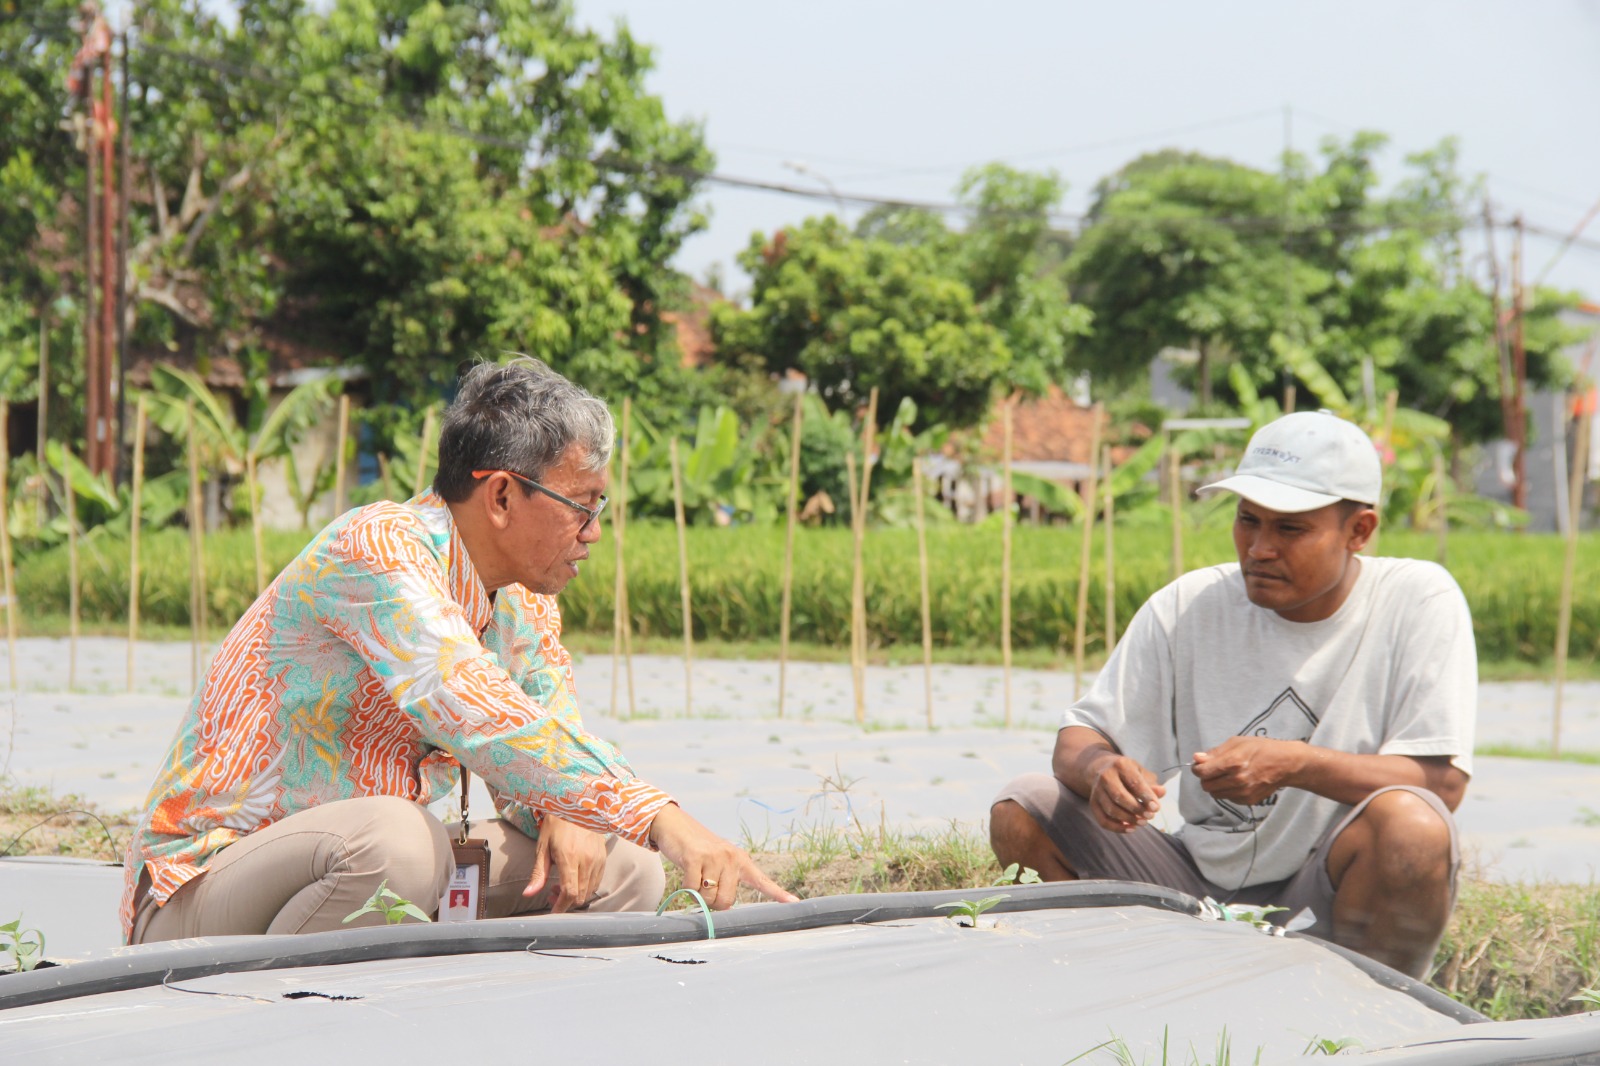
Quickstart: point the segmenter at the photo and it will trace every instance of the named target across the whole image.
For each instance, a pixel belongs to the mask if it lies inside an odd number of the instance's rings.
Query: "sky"
[[[611,33],[622,18],[636,38],[655,47],[656,68],[646,81],[672,119],[700,121],[721,173],[808,188],[815,199],[710,185],[703,196],[712,223],[683,247],[676,265],[699,278],[717,264],[733,291],[747,283],[733,261],[753,235],[839,209],[829,191],[948,202],[964,169],[997,159],[1030,169],[1054,168],[1070,184],[1063,210],[1081,213],[1096,183],[1142,152],[1177,146],[1275,170],[1286,142],[1310,152],[1325,138],[1371,128],[1392,138],[1380,166],[1385,183],[1403,176],[1403,156],[1457,137],[1464,173],[1484,175],[1496,211],[1560,235],[1569,234],[1600,199],[1600,0],[1538,1],[1211,0],[1207,3],[1143,0],[1122,2],[810,0],[576,0],[578,22]],[[1560,236],[1529,235],[1526,258],[1530,280],[1549,268],[1548,281],[1600,300],[1600,218],[1557,260]],[[852,222],[864,209],[845,203]]]

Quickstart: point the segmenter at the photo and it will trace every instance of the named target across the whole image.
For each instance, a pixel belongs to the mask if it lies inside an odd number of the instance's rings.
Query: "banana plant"
[[[680,441],[679,458],[686,518],[691,522],[712,520],[718,511],[739,520],[762,522],[776,520],[784,481],[761,452],[766,431],[759,427],[742,432],[737,416],[725,406],[706,407],[699,410],[693,442],[685,448]],[[630,507],[647,513],[672,514],[673,496],[670,453],[672,437],[636,414],[630,437]]]
[[[197,448],[203,469],[237,478],[251,465],[291,455],[294,443],[325,417],[343,383],[333,374],[303,383],[291,390],[253,427],[241,425],[227,399],[209,387],[199,375],[185,369],[157,364],[152,370],[149,405],[153,422],[167,434]],[[193,441],[186,441],[191,405],[193,412]],[[301,487],[295,476],[292,491]]]

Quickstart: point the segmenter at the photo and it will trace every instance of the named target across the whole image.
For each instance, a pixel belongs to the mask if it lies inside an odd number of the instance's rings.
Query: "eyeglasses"
[[[587,507],[567,497],[556,492],[529,478],[510,470],[476,470],[472,472],[473,479],[481,479],[497,473],[504,473],[542,494],[583,514],[586,518],[579,528],[580,533],[584,532],[591,524],[596,522],[608,503],[608,497],[603,494],[598,497],[598,504],[593,508]]]

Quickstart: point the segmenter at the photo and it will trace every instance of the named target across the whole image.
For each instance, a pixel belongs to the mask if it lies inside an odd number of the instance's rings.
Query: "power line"
[[[941,215],[966,215],[973,211],[972,205],[956,202],[821,189],[659,162],[630,159],[613,153],[603,153],[589,161],[598,168],[640,174],[660,173],[692,182],[793,197],[820,202],[846,202],[857,206],[919,210]],[[328,90],[334,104],[367,117],[378,116],[405,122],[420,130],[440,132],[486,146],[524,153],[534,150],[534,144],[472,130],[442,118],[405,114],[376,100],[346,100],[335,85]],[[296,93],[304,92],[302,87],[256,65],[244,65],[163,46],[141,35],[134,55],[147,50],[167,58]],[[1103,216],[1093,221],[1098,225],[1223,226],[1245,231],[1280,232],[1284,226],[1281,216]],[[1340,231],[1351,235],[1399,231],[1442,232],[1475,224],[1477,220],[1454,212],[1406,219],[1341,224]],[[1056,154],[1110,146],[1280,114],[1277,108],[1169,130],[1059,150]],[[1082,213],[1048,212],[1045,220],[1055,229],[1070,235],[1080,234],[1090,220]],[[1565,233],[1528,223],[1526,233],[1564,239]],[[1600,252],[1600,243],[1572,236],[1569,246]]]
[[[1265,116],[1278,114],[1278,109],[1267,109],[1249,113],[1141,134],[1129,135],[1106,140],[1002,157],[1002,161],[1027,162],[1120,147],[1160,138],[1175,136],[1257,120]],[[890,170],[846,175],[840,180],[869,180],[883,177],[916,176],[964,170],[979,164],[963,163]]]

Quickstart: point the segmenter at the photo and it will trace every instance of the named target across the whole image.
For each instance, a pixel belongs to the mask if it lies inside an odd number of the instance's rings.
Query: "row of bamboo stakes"
[[[862,463],[858,472],[854,449],[846,453],[847,490],[850,498],[853,563],[851,587],[850,661],[854,715],[858,724],[866,721],[866,668],[869,655],[865,595],[864,547],[873,468],[876,458],[877,388],[870,391],[861,440]],[[630,456],[631,399],[624,399],[621,430],[622,480],[611,513],[616,564],[614,591],[611,714],[620,714],[619,691],[621,678],[627,678],[627,715],[636,715],[626,563],[627,486]],[[799,464],[804,428],[804,394],[796,394],[792,419],[787,514],[781,595],[777,717],[785,717],[793,596],[793,563],[799,489]],[[1011,476],[1014,404],[1003,404],[1002,573],[1002,614],[1000,632],[1003,662],[1005,724],[1013,725],[1011,613],[1012,541],[1015,496]],[[919,591],[926,725],[935,727],[932,662],[932,627],[923,466],[920,458],[913,461],[913,488],[919,571]],[[684,714],[692,716],[694,643],[691,581],[677,440],[669,443],[678,545],[684,664]],[[1088,522],[1083,540],[1075,644],[1075,693],[1082,695],[1093,522]],[[1097,515],[1097,488],[1102,462],[1107,480],[1112,473],[1111,449],[1100,445],[1101,407],[1094,408],[1087,515]],[[1114,537],[1108,525],[1105,550],[1106,644],[1109,653],[1116,640]],[[1114,521],[1114,502],[1108,490],[1102,509],[1108,523]]]
[[[1086,487],[1074,638],[1074,694],[1082,696],[1094,516],[1103,516],[1105,645],[1109,655],[1116,641],[1113,465],[1111,449],[1101,443],[1102,408],[1096,404],[1091,422],[1090,471]],[[853,449],[846,457],[853,551],[850,649],[855,721],[866,722],[867,620],[863,555],[876,445],[877,389],[873,389],[863,424],[859,477]],[[611,712],[619,713],[619,683],[626,677],[628,714],[637,713],[626,565],[627,488],[631,455],[631,399],[624,399],[621,422],[621,477],[611,515],[616,554]],[[1576,460],[1569,468],[1568,518],[1555,654],[1555,695],[1551,751],[1560,754],[1562,714],[1582,495],[1591,418],[1577,419]],[[191,683],[198,685],[207,630],[204,510],[192,400],[185,408],[190,555]],[[1001,643],[1005,725],[1013,726],[1011,612],[1014,493],[1011,478],[1014,405],[1002,404],[1002,534]],[[791,431],[788,505],[782,584],[777,711],[785,715],[792,607],[793,563],[804,417],[803,394],[796,394]],[[148,414],[145,396],[140,396],[135,414],[130,511],[127,686],[133,692],[139,624],[141,510]],[[684,713],[692,716],[694,651],[692,595],[679,449],[675,438],[669,445],[678,544],[684,654]],[[932,637],[923,468],[920,458],[913,463],[926,725],[935,726],[932,669]],[[63,476],[69,559],[69,634],[68,689],[75,687],[81,607],[76,496],[69,477]],[[3,577],[9,676],[16,688],[18,627],[13,554],[8,522],[0,519],[0,573]],[[344,471],[350,419],[349,398],[341,394],[337,422],[335,512],[345,510]],[[255,552],[255,575],[258,594],[266,584],[253,458],[246,469]],[[0,517],[8,514],[9,406],[0,402]],[[432,409],[425,413],[413,493],[426,487],[427,457],[435,429]],[[1434,455],[1434,470],[1440,559],[1445,551],[1446,520],[1442,455]],[[1181,509],[1174,506],[1173,575],[1183,573]],[[1178,463],[1168,460],[1171,499],[1181,499]],[[1391,432],[1395,400],[1389,396],[1383,438]]]

